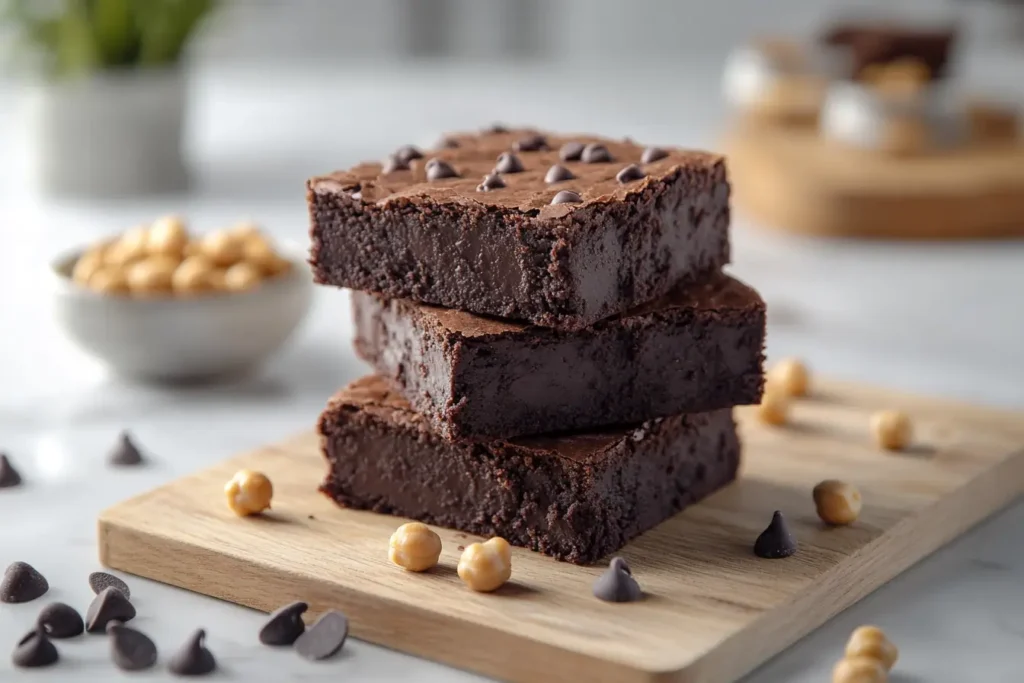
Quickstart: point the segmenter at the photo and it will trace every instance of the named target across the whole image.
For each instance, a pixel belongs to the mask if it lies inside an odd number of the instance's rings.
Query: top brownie
[[[404,146],[381,163],[368,163],[307,181],[312,243],[311,261],[318,282],[551,327],[578,329],[663,296],[678,283],[718,270],[729,261],[729,190],[723,158],[709,153],[653,147],[585,135],[557,136],[530,130],[494,129],[480,133],[450,135],[433,151]]]

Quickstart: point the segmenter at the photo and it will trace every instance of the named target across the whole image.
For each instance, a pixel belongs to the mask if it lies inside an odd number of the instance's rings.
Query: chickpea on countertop
[[[292,265],[277,253],[268,239],[252,223],[242,223],[226,230],[218,230],[202,236],[190,235],[183,221],[175,216],[164,216],[148,226],[134,227],[115,238],[90,246],[76,261],[72,270],[72,278],[76,283],[99,293],[140,297],[186,297],[225,292],[241,292],[257,287],[262,281],[287,273]]]

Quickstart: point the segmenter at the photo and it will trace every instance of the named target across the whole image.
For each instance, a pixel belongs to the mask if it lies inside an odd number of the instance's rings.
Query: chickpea
[[[249,470],[240,470],[225,484],[224,491],[227,501],[228,507],[239,516],[245,516],[258,514],[264,510],[269,509],[273,493],[272,482],[262,473]]]
[[[105,294],[127,294],[129,291],[129,287],[124,269],[113,266],[104,266],[93,274],[88,283],[89,288],[97,292]]]
[[[215,231],[205,236],[201,242],[201,250],[203,254],[219,267],[228,267],[238,262],[242,256],[241,241],[234,236],[225,231]]]
[[[786,358],[781,361],[769,371],[767,381],[775,389],[781,391],[788,396],[794,397],[803,396],[808,393],[809,375],[807,368],[801,361],[795,358]]]
[[[204,256],[199,255],[186,258],[175,270],[172,276],[172,289],[179,294],[194,294],[207,291],[213,288],[210,275],[213,269],[212,263]]]
[[[208,279],[210,286],[213,291],[224,291],[227,289],[226,280],[226,269],[215,268],[209,272]]]
[[[167,293],[171,291],[173,275],[178,263],[175,259],[165,255],[149,257],[129,267],[127,273],[128,286],[133,294],[148,295]]]
[[[261,280],[261,276],[258,270],[253,266],[245,262],[241,262],[229,267],[224,274],[224,283],[225,289],[235,292],[242,292],[253,288],[257,286]]]
[[[862,657],[846,658],[839,661],[833,670],[832,683],[886,683],[888,679],[887,670],[876,660]]]
[[[391,562],[409,571],[416,572],[421,572],[431,568],[437,564],[442,548],[440,537],[426,525],[418,522],[411,522],[402,525],[390,536],[388,557]]]
[[[776,425],[783,425],[787,421],[789,406],[789,398],[780,390],[774,388],[769,385],[765,391],[761,402],[757,408],[757,414],[761,421],[767,424]]]
[[[815,486],[812,493],[818,515],[825,523],[833,525],[847,525],[853,523],[858,517],[862,507],[862,498],[858,489],[851,484],[837,480],[825,480]]]
[[[149,254],[166,254],[180,256],[189,241],[187,230],[182,220],[176,216],[165,216],[154,222],[148,231],[146,243],[146,249]]]
[[[228,229],[228,233],[243,242],[253,237],[260,237],[261,232],[259,226],[255,223],[251,221],[242,221]]]
[[[132,264],[145,258],[147,252],[148,230],[143,226],[138,226],[127,231],[111,244],[109,248],[105,250],[104,260],[107,265],[117,265],[124,266]]]
[[[878,661],[886,671],[891,670],[898,658],[898,650],[882,630],[874,626],[862,626],[854,630],[846,646],[845,655],[848,659],[853,658],[866,658]]]
[[[882,448],[888,450],[902,450],[908,446],[912,438],[912,427],[909,417],[903,412],[886,410],[875,413],[871,418],[871,428],[877,443]]]
[[[483,543],[473,543],[466,547],[461,556],[457,568],[457,572],[460,578],[472,590],[480,592],[490,592],[496,590],[508,581],[511,575],[511,548],[507,541],[499,537],[494,537]]]
[[[260,270],[263,275],[272,276],[287,270],[289,263],[278,255],[266,239],[257,234],[246,238],[242,247],[244,260]]]
[[[85,252],[76,260],[72,270],[72,278],[74,282],[82,285],[86,285],[95,273],[103,267],[104,259],[104,255],[103,251],[95,248],[91,248]]]

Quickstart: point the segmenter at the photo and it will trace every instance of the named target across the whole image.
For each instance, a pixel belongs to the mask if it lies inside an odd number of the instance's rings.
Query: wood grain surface
[[[1024,141],[975,144],[962,149],[917,156],[897,157],[870,150],[860,150],[822,139],[814,127],[745,123],[736,125],[723,141],[736,208],[768,227],[783,231],[821,236],[937,240],[994,238],[1024,235]]]
[[[387,561],[387,539],[402,519],[339,509],[315,490],[325,470],[312,433],[240,456],[105,510],[99,521],[99,552],[104,565],[265,611],[299,598],[311,604],[310,619],[329,607],[348,613],[356,637],[504,680],[732,682],[1024,492],[1024,416],[841,383],[822,382],[811,397],[796,403],[790,425],[770,428],[756,422],[750,408],[737,409],[746,450],[741,480],[634,541],[623,551],[647,597],[633,604],[605,604],[592,597],[591,585],[603,567],[577,567],[522,549],[514,549],[512,582],[493,594],[475,594],[463,586],[454,572],[462,546],[479,539],[439,528],[444,546],[439,567],[424,574],[407,573]],[[810,488],[824,478],[842,478],[861,487],[865,503],[860,519],[851,527],[827,528],[816,519]],[[238,468],[262,469],[275,483],[274,511],[262,517],[238,518],[227,509],[221,487]],[[903,408],[914,418],[916,437],[913,448],[895,455],[876,449],[869,434],[869,415],[881,408]],[[785,512],[800,542],[799,553],[781,561],[753,557],[751,545],[777,508]]]

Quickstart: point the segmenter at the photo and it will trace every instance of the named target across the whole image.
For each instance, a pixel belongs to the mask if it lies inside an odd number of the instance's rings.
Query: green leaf
[[[131,9],[132,0],[92,0],[92,28],[98,53],[100,54],[103,64],[109,66],[124,66],[130,64],[138,42]]]
[[[57,43],[55,49],[55,68],[57,76],[68,77],[83,74],[93,69],[102,62],[95,44],[84,0],[67,0],[66,12],[59,18],[57,30]]]

